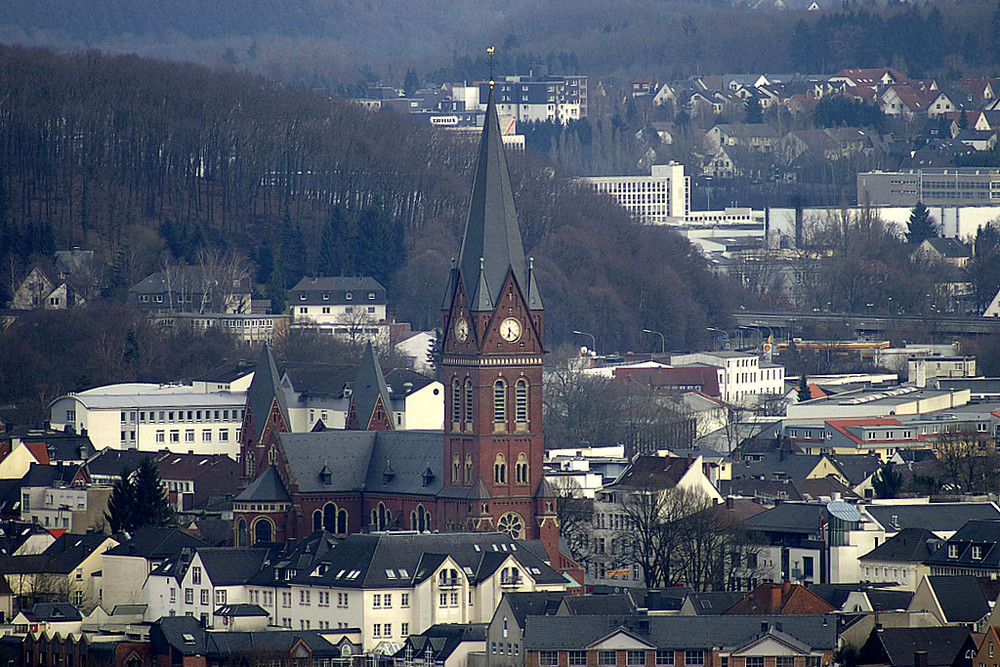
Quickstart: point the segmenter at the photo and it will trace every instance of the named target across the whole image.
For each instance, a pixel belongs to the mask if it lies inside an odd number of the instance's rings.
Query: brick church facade
[[[353,384],[347,430],[292,434],[276,367],[268,349],[263,351],[249,392],[240,445],[245,487],[233,505],[236,544],[304,537],[321,528],[337,535],[380,530],[452,531],[502,531],[515,538],[541,540],[556,570],[571,570],[579,566],[559,554],[555,494],[543,478],[542,371],[544,348],[543,310],[530,259],[525,257],[495,104],[491,93],[479,149],[472,195],[460,256],[452,269],[443,304],[441,380],[445,386],[444,432],[396,431],[385,413],[390,400],[377,358],[370,345]]]

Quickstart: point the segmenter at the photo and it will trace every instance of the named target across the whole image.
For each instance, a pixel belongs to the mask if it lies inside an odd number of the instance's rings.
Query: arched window
[[[332,533],[336,533],[336,517],[338,508],[336,504],[328,503],[323,507],[323,529],[328,532]]]
[[[471,379],[467,378],[465,382],[465,400],[464,404],[465,416],[465,422],[470,423],[473,421],[473,387]]]
[[[461,463],[460,455],[456,452],[453,456],[452,469],[452,482],[457,483],[460,481]]]
[[[246,468],[248,477],[253,477],[254,473],[254,455],[251,450],[246,457]]]
[[[471,454],[467,454],[465,462],[465,481],[464,479],[466,485],[472,484],[473,478],[473,460]]]
[[[379,502],[376,508],[371,511],[371,525],[374,531],[382,531],[387,529],[388,519],[388,513],[383,502]]]
[[[498,379],[494,384],[493,388],[494,400],[494,417],[493,421],[496,423],[504,423],[506,420],[506,385],[502,379]]]
[[[348,511],[342,508],[338,510],[337,515],[336,534],[343,535],[348,533]]]
[[[254,538],[254,543],[267,542],[272,541],[273,535],[273,526],[269,519],[264,518],[260,518],[253,524]]]
[[[453,381],[452,390],[452,422],[457,423],[461,420],[461,387],[457,378]]]
[[[526,380],[522,378],[517,381],[515,387],[515,421],[519,423],[528,423],[528,384]]]
[[[426,532],[431,530],[430,521],[430,513],[420,503],[411,514],[411,530],[414,530],[418,532]]]
[[[506,484],[507,478],[507,468],[505,458],[502,453],[498,453],[495,460],[494,467],[494,482],[497,484]]]
[[[319,510],[315,510],[312,515],[312,528],[314,532],[322,529],[322,512]]]
[[[241,518],[238,522],[237,527],[237,535],[236,546],[241,547],[245,547],[247,544],[247,524],[245,520]]]
[[[528,462],[525,454],[523,452],[518,454],[517,460],[515,466],[515,479],[518,484],[528,484]]]

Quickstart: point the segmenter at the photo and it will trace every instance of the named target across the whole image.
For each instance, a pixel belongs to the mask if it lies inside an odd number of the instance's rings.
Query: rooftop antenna
[[[495,83],[494,74],[494,59],[495,47],[490,45],[487,49],[489,68],[490,75],[489,78],[489,84],[491,91],[493,88]]]

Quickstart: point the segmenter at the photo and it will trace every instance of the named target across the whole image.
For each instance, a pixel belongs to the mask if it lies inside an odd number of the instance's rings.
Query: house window
[[[227,591],[223,590],[216,590],[215,596],[217,605],[225,605],[227,601]]]
[[[689,667],[693,665],[704,665],[704,652],[701,650],[689,650],[685,652],[685,665]]]
[[[948,558],[952,558],[953,559],[958,557],[958,546],[953,544],[948,545],[948,550],[947,554]]]
[[[200,597],[202,605],[209,605],[209,589],[202,589]]]
[[[372,604],[373,608],[378,609],[382,607],[381,594],[373,594],[373,600]]]
[[[587,665],[587,655],[586,651],[572,650],[574,651],[569,651],[568,664],[572,667],[581,667]]]
[[[982,547],[977,545],[972,546],[972,560],[981,560],[982,556]]]
[[[409,623],[405,622],[404,622],[402,623],[401,624],[401,637],[406,638],[409,634]]]
[[[202,583],[202,568],[196,566],[192,568],[192,584],[198,585]]]
[[[616,651],[611,651],[603,650],[598,652],[598,665],[604,667],[616,665]]]
[[[403,608],[408,608],[410,604],[410,597],[409,593],[401,593],[400,606]]]
[[[177,596],[176,593],[177,593],[176,589],[170,587],[169,596],[170,603],[176,603]]]
[[[746,660],[746,667],[764,667],[764,656],[748,656]]]
[[[194,600],[194,593],[192,588],[185,588],[185,604],[193,604]]]
[[[809,556],[803,556],[803,577],[814,577],[814,561],[813,557]]]
[[[674,663],[674,650],[657,650],[655,658],[656,665],[660,667],[673,667]]]
[[[646,652],[641,650],[629,650],[626,654],[626,664],[630,666],[640,667],[645,665],[646,661]]]
[[[556,667],[558,664],[558,651],[539,651],[539,665],[546,667]]]

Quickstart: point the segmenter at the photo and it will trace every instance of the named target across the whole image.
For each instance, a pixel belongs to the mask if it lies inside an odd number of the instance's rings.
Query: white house
[[[317,327],[326,332],[352,339],[366,340],[371,337],[381,335],[383,331],[387,319],[386,306],[386,289],[371,276],[359,277],[305,277],[290,290],[289,305],[291,309],[294,326],[308,326]]]
[[[784,393],[784,367],[762,362],[756,353],[729,351],[718,351],[676,355],[672,356],[670,360],[672,366],[693,365],[697,364],[717,367],[720,397],[726,403],[742,405],[753,405],[763,396],[778,396]]]
[[[179,556],[183,549],[193,549],[207,546],[204,542],[174,529],[157,528],[144,531],[103,554],[100,582],[101,592],[100,598],[103,608],[112,609],[119,604],[143,604],[144,584],[151,571],[166,562]]]

